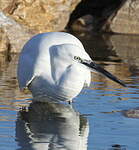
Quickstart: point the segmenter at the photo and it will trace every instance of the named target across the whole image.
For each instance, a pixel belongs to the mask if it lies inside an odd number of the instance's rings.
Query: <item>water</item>
[[[133,112],[128,117],[128,111],[124,110],[133,110],[139,108],[139,43],[139,36],[117,35],[105,35],[101,36],[82,33],[78,34],[75,33],[85,45],[87,51],[93,59],[94,59],[106,69],[121,79],[125,81],[129,88],[124,88],[104,77],[98,74],[92,74],[92,82],[90,87],[83,90],[79,96],[75,98],[75,101],[72,106],[61,104],[43,104],[39,103],[31,104],[31,94],[27,92],[26,94],[19,92],[18,84],[16,78],[16,70],[18,55],[14,55],[10,58],[1,53],[0,58],[0,150],[41,150],[45,149],[70,150],[113,150],[138,150],[139,144],[139,132],[138,128],[139,120]]]

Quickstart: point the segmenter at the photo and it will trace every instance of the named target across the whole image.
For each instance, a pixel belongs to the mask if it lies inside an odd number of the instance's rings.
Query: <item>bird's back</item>
[[[83,46],[79,40],[70,34],[62,32],[50,32],[46,33],[39,34],[35,36],[26,43],[21,52],[18,65],[18,76],[19,86],[21,90],[26,87],[26,85],[32,80],[32,76],[39,75],[39,73],[43,71],[41,70],[47,68],[47,72],[50,71],[50,62],[48,61],[50,58],[49,51],[50,47],[55,46],[53,45],[67,44],[73,44],[83,48]],[[46,66],[43,66],[44,65]]]
[[[62,69],[63,73],[59,79],[61,85],[57,85],[58,81],[54,81],[55,77],[54,72],[58,70],[57,66],[55,71],[52,61],[54,59],[53,55],[50,54],[50,50],[53,51],[52,47],[58,47],[58,45],[67,45],[67,47],[72,47],[78,50],[76,51],[80,50],[85,52],[85,51],[82,44],[77,38],[70,34],[62,32],[52,32],[48,33],[45,33],[39,34],[35,36],[26,43],[22,50],[19,58],[18,69],[18,76],[19,86],[21,90],[22,90],[28,86],[34,96],[37,95],[45,95],[47,90],[47,96],[58,97],[61,95],[63,95],[59,98],[66,98],[71,99],[77,95],[79,93],[83,86],[85,81],[84,76],[81,75],[81,73],[86,75],[86,79],[87,78],[89,77],[89,81],[90,83],[90,73],[89,71],[85,72],[80,72],[79,76],[80,76],[78,80],[78,74],[74,74],[74,70],[75,70],[79,69],[74,65],[70,65],[66,67],[68,68],[64,67],[66,66],[64,61],[60,63],[59,68],[61,72]],[[72,83],[68,82],[67,82],[69,78],[72,79]],[[77,86],[78,87],[72,88],[71,89],[72,85],[72,84]],[[76,85],[74,81],[77,79],[78,85],[77,83]],[[67,53],[72,50],[71,49],[67,50],[66,48]]]

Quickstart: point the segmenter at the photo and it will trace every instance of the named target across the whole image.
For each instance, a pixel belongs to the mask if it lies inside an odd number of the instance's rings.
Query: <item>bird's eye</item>
[[[78,56],[74,56],[74,59],[79,62],[82,62],[82,59]]]
[[[77,60],[81,60],[81,58],[77,56],[74,56],[74,59]]]

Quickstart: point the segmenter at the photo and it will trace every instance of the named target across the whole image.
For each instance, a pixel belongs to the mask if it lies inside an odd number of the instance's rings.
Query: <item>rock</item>
[[[4,52],[4,51],[9,53],[10,52],[15,53],[20,52],[20,51],[24,44],[33,34],[34,33],[32,33],[26,28],[22,25],[19,24],[15,21],[9,17],[8,17],[2,12],[0,12],[0,34],[1,32],[0,37],[1,41],[0,42],[0,52]]]
[[[109,31],[109,19],[111,19],[116,10],[120,7],[124,0],[104,0],[95,0],[91,1],[87,0],[82,0],[81,3],[78,4],[76,8],[72,13],[70,17],[69,24],[68,22],[67,28],[72,30],[72,25],[77,23],[76,27],[77,26],[79,26],[79,28],[82,28],[82,24],[81,27],[80,26],[79,21],[75,21],[79,19],[79,18],[84,20],[85,21],[87,25],[86,26],[86,31],[91,30],[95,32],[108,31]],[[88,29],[88,23],[89,21],[92,25],[91,29],[89,25],[89,28]],[[87,16],[90,15],[93,17],[88,17],[84,18],[84,16]],[[84,28],[83,30],[85,30],[85,25]],[[76,28],[77,30],[77,27]]]
[[[6,34],[3,30],[4,29],[0,28],[0,52],[8,53],[10,49],[10,43],[8,38]]]
[[[129,118],[139,118],[139,108],[134,108],[136,109],[125,110],[123,111],[123,115]]]
[[[71,29],[72,27],[72,30],[77,32],[77,31],[81,32],[82,30],[82,32],[86,31],[89,32],[93,30],[93,24],[92,26],[93,21],[93,17],[90,15],[86,15],[84,16],[83,16],[74,21],[74,24],[73,22]]]
[[[139,1],[137,0],[127,0],[122,7],[118,10],[116,15],[114,17],[110,25],[110,27],[113,32],[122,33],[135,34],[139,34]]]
[[[68,21],[70,14],[81,0],[45,0],[47,1],[41,0],[0,0],[0,34],[0,40],[1,38],[0,45],[0,52],[9,52],[16,53],[20,52],[21,49],[26,41],[34,34],[41,33],[39,32],[57,31],[64,30],[65,27]]]
[[[67,28],[71,29],[72,30],[78,30],[98,32],[113,32],[120,33],[135,34],[139,34],[139,2],[136,0],[104,0],[106,1],[99,0],[95,0],[91,1],[87,0],[82,0],[81,3],[78,4],[76,8],[71,15]],[[86,22],[90,22],[91,19],[91,23],[88,29],[88,25],[84,26],[86,25],[82,24],[81,20],[83,20]],[[83,18],[87,15],[91,15],[92,17],[93,18],[89,17],[85,19]]]
[[[37,0],[14,0],[10,1],[6,0],[7,4],[5,4],[5,0],[0,0],[3,6],[3,8],[1,8],[6,14],[10,15],[13,19],[19,23],[24,25],[28,27],[29,29],[34,30],[38,32],[59,31],[64,29],[68,21],[70,14],[81,0]]]

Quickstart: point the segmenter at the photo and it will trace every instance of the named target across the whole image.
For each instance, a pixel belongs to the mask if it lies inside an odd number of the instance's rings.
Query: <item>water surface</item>
[[[0,150],[30,150],[57,149],[74,150],[78,149],[97,150],[138,150],[139,144],[139,131],[138,129],[139,119],[134,117],[134,113],[130,118],[125,116],[123,113],[124,110],[136,109],[139,105],[139,43],[139,36],[117,35],[94,35],[82,33],[75,34],[84,44],[86,50],[95,61],[100,64],[106,69],[124,81],[128,85],[128,89],[121,86],[98,74],[92,74],[92,81],[90,87],[83,89],[80,95],[75,98],[75,101],[72,106],[62,104],[54,105],[43,105],[39,103],[35,104],[30,103],[32,98],[30,93],[20,93],[16,77],[16,71],[18,55],[14,55],[10,58],[2,54],[0,56]]]

